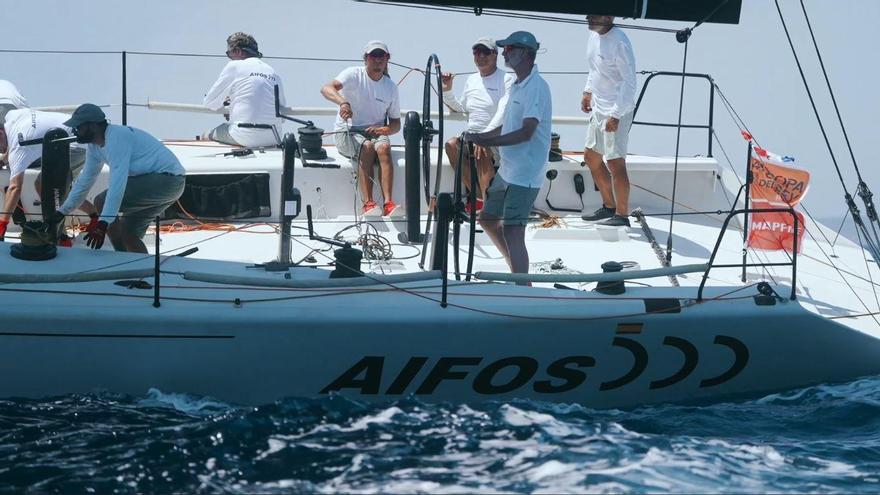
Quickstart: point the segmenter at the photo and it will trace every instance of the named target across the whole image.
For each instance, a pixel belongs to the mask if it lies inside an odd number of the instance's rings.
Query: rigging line
[[[804,1],[800,0],[800,4],[802,8],[813,44],[835,111],[856,173],[860,183],[863,182],[857,161],[855,157],[847,131],[843,121],[835,95],[831,85],[829,77],[819,48],[814,33],[811,22],[805,7]]]
[[[675,209],[675,200],[677,189],[677,185],[680,145],[681,126],[685,88],[685,78],[687,62],[688,47],[689,41],[685,38],[684,45],[683,63],[680,94],[678,118],[674,164],[672,193],[671,204],[671,212],[669,224],[669,233],[667,239],[666,261],[671,264],[672,254],[673,225]]]
[[[123,53],[120,51],[89,51],[67,50],[34,50],[12,49],[0,49],[0,53],[24,53],[47,54],[110,54],[117,55]]]
[[[865,254],[865,250],[862,244],[862,239],[857,229],[857,234],[861,253],[865,264],[866,271],[868,275],[870,281],[870,285],[873,293],[878,310],[880,310],[880,297],[878,297],[877,287],[874,283],[869,264],[867,257]]]
[[[832,248],[835,246],[838,239],[842,231],[842,229],[845,223],[848,218],[846,214],[846,210],[843,214],[843,217],[841,222],[839,226],[836,231],[834,240],[832,244]]]

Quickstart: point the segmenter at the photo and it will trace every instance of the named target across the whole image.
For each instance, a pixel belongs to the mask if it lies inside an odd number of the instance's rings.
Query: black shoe
[[[632,226],[631,225],[629,220],[626,216],[615,214],[612,217],[600,223],[600,225],[604,226],[621,227],[621,226],[628,227]]]
[[[592,214],[588,215],[583,215],[582,219],[586,221],[598,221],[612,218],[615,214],[615,209],[606,207],[603,205]]]

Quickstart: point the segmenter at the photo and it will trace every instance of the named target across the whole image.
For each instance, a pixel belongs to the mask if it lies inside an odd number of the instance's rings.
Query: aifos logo
[[[365,356],[321,390],[322,394],[347,390],[351,390],[364,395],[399,395],[410,391],[418,395],[431,395],[444,382],[469,380],[474,392],[485,395],[507,394],[528,386],[537,394],[554,394],[567,392],[583,385],[588,379],[587,369],[597,367],[596,358],[584,355],[575,355],[558,359],[544,366],[535,358],[524,356],[506,357],[484,364],[484,357],[439,357],[418,387],[414,385],[416,377],[430,359],[422,356],[410,357],[391,382],[382,383],[386,357],[380,356]],[[618,336],[613,339],[612,346],[631,352],[633,364],[622,376],[598,384],[599,391],[610,391],[629,385],[643,374],[649,363],[649,353],[642,344],[635,340]],[[662,342],[664,347],[678,350],[684,357],[683,363],[673,374],[652,380],[649,385],[650,390],[662,389],[677,384],[692,374],[699,365],[699,351],[695,345],[683,338],[668,336]],[[723,373],[700,380],[699,387],[713,387],[729,381],[741,373],[748,363],[749,350],[743,342],[733,337],[717,335],[712,343],[730,349],[733,353],[734,363]]]

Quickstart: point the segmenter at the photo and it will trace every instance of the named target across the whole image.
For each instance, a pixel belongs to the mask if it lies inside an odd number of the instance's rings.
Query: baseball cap
[[[525,31],[518,31],[513,33],[506,38],[502,40],[497,41],[497,45],[502,47],[507,46],[519,46],[528,48],[534,50],[538,50],[540,43],[536,39],[533,34]]]
[[[73,113],[70,119],[64,122],[64,125],[72,129],[75,129],[82,124],[92,122],[98,123],[106,121],[106,116],[102,110],[96,105],[90,103],[86,103],[79,106]]]
[[[258,57],[262,57],[263,55],[258,49],[258,44],[254,37],[246,33],[240,32],[235,32],[227,38],[227,49],[230,50],[236,48],[238,48],[251,55]]]
[[[368,54],[375,50],[379,49],[385,52],[391,54],[387,46],[384,42],[377,40],[370,40],[366,45],[364,49],[364,54]]]
[[[497,47],[496,43],[494,39],[490,37],[482,37],[473,42],[472,48],[476,48],[478,46],[483,46],[493,51],[497,51]]]

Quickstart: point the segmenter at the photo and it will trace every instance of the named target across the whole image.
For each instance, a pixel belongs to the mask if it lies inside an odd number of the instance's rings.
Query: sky
[[[19,2],[3,0],[2,50],[128,51],[224,55],[226,36],[238,30],[254,35],[267,60],[284,79],[288,104],[294,107],[330,106],[320,95],[319,87],[354,62],[272,60],[270,56],[357,59],[368,39],[384,39],[392,54],[392,62],[423,69],[430,53],[436,53],[446,71],[467,72],[474,71],[470,46],[484,34],[499,39],[518,29],[532,31],[543,46],[537,60],[541,72],[585,71],[586,26],[356,3],[351,0],[154,0],[149,3],[113,0]],[[796,157],[796,164],[812,172],[811,188],[805,202],[818,218],[840,218],[844,213],[843,191],[804,90],[772,0],[744,0],[740,25],[704,24],[695,30],[688,48],[687,71],[710,74],[762,145],[773,152]],[[864,179],[880,193],[880,170],[872,162],[880,97],[877,92],[876,27],[880,19],[880,2],[873,0],[804,0]],[[121,124],[121,54],[41,54],[0,52],[0,78],[13,81],[33,106],[91,103],[116,105],[106,110],[111,121]],[[143,104],[149,100],[199,104],[225,63],[225,58],[179,57],[127,55],[128,103]],[[780,0],[849,190],[858,183],[810,41],[799,0]],[[219,123],[219,116],[153,111],[130,106],[127,123],[164,138],[192,138]],[[683,50],[672,34],[626,30],[633,44],[638,70],[681,71]],[[652,82],[637,120],[674,122],[677,116],[680,79]],[[578,116],[585,75],[548,74],[555,116]],[[673,155],[676,132],[636,126],[630,135],[630,153],[653,155]],[[737,171],[745,167],[746,144],[722,105],[716,99],[715,126],[723,146]],[[706,123],[709,91],[704,80],[686,84],[684,123]],[[423,77],[411,72],[400,85],[402,109],[422,109]],[[707,154],[705,129],[683,132],[682,156]],[[555,126],[565,150],[582,150],[585,131],[581,126]],[[618,19],[621,23],[679,29],[687,23]],[[407,74],[407,68],[391,67],[391,77],[397,82]],[[332,128],[331,117],[314,118],[319,127]],[[713,153],[724,166],[728,165],[717,143]],[[461,132],[461,124],[450,124],[446,136]]]

